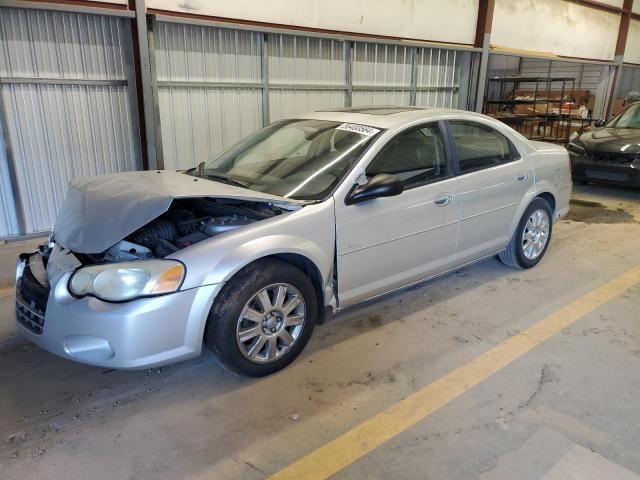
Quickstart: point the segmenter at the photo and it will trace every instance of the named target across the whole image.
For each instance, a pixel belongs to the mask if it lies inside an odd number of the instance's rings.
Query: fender
[[[333,268],[333,257],[335,245],[335,219],[333,209],[333,198],[324,202],[306,206],[297,211],[253,223],[237,230],[225,233],[177,252],[169,257],[182,261],[190,266],[181,290],[223,283],[227,281],[242,268],[256,260],[270,255],[287,253],[303,256],[312,262],[321,274],[322,279],[329,278]]]

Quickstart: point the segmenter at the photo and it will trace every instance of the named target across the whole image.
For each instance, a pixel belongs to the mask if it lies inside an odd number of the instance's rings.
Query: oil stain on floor
[[[612,224],[619,223],[637,223],[633,216],[622,208],[610,208],[601,203],[577,199],[572,199],[570,202],[570,209],[564,220],[586,223]]]

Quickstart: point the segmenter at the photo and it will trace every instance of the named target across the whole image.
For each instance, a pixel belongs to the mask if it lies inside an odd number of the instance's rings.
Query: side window
[[[421,127],[408,130],[399,134],[388,142],[368,167],[366,173],[367,177],[372,177],[381,173],[392,174],[402,180],[406,188],[417,186],[446,176],[446,163],[443,137],[438,124],[430,124]]]
[[[476,123],[461,121],[451,121],[449,124],[459,163],[460,174],[463,174],[513,161],[519,157],[515,148],[506,137],[489,127]]]

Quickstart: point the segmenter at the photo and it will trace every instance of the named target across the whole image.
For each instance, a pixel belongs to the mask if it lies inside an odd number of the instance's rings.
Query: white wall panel
[[[410,47],[398,45],[355,42],[352,57],[353,71],[353,85],[382,86],[411,86],[411,68]]]
[[[162,124],[163,154],[166,169],[185,169],[210,160],[245,136],[262,127],[261,91],[254,89],[226,89],[194,87],[161,87],[159,91],[159,105]]]
[[[159,85],[158,95],[164,164],[166,169],[185,169],[210,160],[245,136],[262,126],[262,90],[258,88],[219,88],[211,83],[245,83],[258,84],[262,83],[261,60],[261,33],[193,25],[158,22],[157,29],[156,71]]]
[[[458,95],[457,91],[419,91],[416,95],[416,105],[419,106],[439,108],[458,108]]]
[[[16,173],[25,215],[26,233],[46,231],[53,226],[58,209],[66,193],[68,182],[76,178],[137,169],[141,168],[137,147],[137,137],[131,124],[131,115],[126,87],[38,85],[3,85],[2,98],[9,118],[8,127],[16,165]]]
[[[131,68],[130,21],[121,18],[37,10],[0,8],[0,74],[7,83],[2,85],[0,97],[7,119],[7,128],[14,161],[21,202],[25,216],[25,233],[46,231],[51,229],[70,180],[85,176],[139,169],[141,164],[137,116],[132,109],[130,78]]]
[[[0,12],[0,42],[2,42],[2,53],[0,57],[0,76],[39,78],[126,79],[126,53],[129,31],[128,23],[124,20],[105,16],[74,14],[58,12],[2,8]]]
[[[458,56],[456,51],[430,48],[419,48],[416,53],[417,77],[417,86],[434,87],[447,87],[452,88],[458,85],[460,73],[460,66],[458,62]]]
[[[492,45],[524,50],[551,52],[555,54],[573,57],[612,60],[614,55],[620,18],[620,14],[609,12],[564,0],[496,0],[491,38]]]
[[[410,105],[410,91],[391,91],[377,90],[375,91],[354,91],[352,101],[353,106],[380,105]]]
[[[427,48],[421,48],[416,50],[416,87],[427,87],[437,89],[433,91],[417,91],[416,96],[416,105],[443,108],[458,108],[458,90],[460,78],[460,57],[457,51],[450,50]]]
[[[222,17],[320,29],[436,41],[472,44],[474,40],[478,8],[478,0],[419,0],[390,2],[385,0],[281,0],[277,2],[258,0],[236,0],[232,2],[224,0],[146,0],[148,8],[182,12],[200,15]]]
[[[345,42],[336,40],[287,35],[279,35],[269,34],[267,42],[269,69],[269,82],[273,84],[322,85],[344,85],[346,81]]]
[[[632,19],[630,23],[624,57],[625,62],[640,64],[640,20]],[[640,4],[640,0],[634,2]]]
[[[272,122],[287,117],[293,117],[297,114],[318,110],[332,108],[341,108],[345,106],[345,91],[319,90],[272,90],[270,92],[270,118]]]
[[[260,38],[258,33],[245,31],[160,22],[158,26],[158,49],[156,53],[156,70],[159,81],[180,81],[203,82],[211,81],[228,82],[261,82],[260,59]]]

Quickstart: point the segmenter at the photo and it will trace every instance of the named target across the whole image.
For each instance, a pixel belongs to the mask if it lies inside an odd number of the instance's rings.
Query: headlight
[[[158,295],[177,291],[181,285],[185,274],[185,268],[182,263],[171,260],[143,260],[139,261],[115,263],[85,267],[78,270],[73,274],[69,282],[69,289],[72,294],[79,297],[89,295],[108,301],[125,301],[141,297]]]

